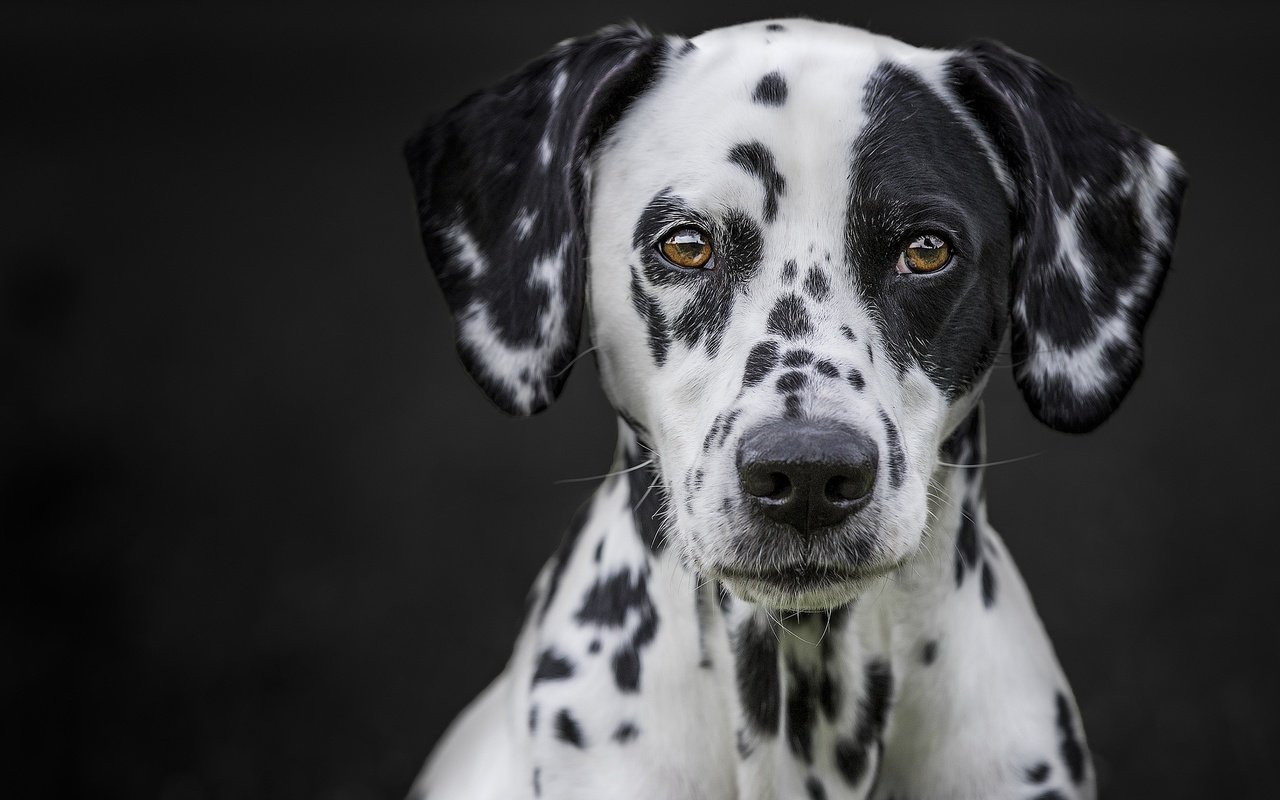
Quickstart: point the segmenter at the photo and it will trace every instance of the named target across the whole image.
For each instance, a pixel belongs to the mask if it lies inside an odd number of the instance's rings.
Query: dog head
[[[576,350],[584,310],[608,397],[652,454],[668,501],[665,535],[691,569],[723,580],[742,598],[780,608],[824,608],[844,603],[916,553],[926,527],[930,485],[942,444],[972,412],[1006,330],[1010,332],[1017,381],[1034,415],[1059,430],[1087,432],[1115,410],[1141,369],[1143,329],[1168,265],[1185,177],[1172,153],[1096,110],[1033,61],[991,42],[951,51],[920,49],[858,30],[800,19],[723,28],[688,40],[617,28],[565,43],[490,90],[475,93],[422,132],[407,148],[427,253],[454,314],[462,362],[495,402],[510,413],[536,413],[558,394]]]

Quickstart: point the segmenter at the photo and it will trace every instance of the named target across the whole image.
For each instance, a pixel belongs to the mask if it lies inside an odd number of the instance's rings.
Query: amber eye
[[[914,273],[929,273],[938,271],[947,265],[951,259],[950,246],[939,235],[927,234],[913,239],[902,252],[896,266],[896,271],[901,274]]]
[[[659,249],[664,258],[675,266],[691,269],[706,268],[710,262],[713,252],[709,236],[697,228],[685,226],[674,231],[659,243]]]

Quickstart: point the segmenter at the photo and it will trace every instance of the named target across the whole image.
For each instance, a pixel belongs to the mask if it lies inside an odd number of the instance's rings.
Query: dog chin
[[[746,602],[771,610],[808,612],[830,610],[846,605],[878,587],[897,568],[898,564],[889,564],[882,567],[865,567],[854,570],[831,568],[814,565],[799,565],[783,569],[751,570],[728,568],[717,570],[718,576],[734,595]]]

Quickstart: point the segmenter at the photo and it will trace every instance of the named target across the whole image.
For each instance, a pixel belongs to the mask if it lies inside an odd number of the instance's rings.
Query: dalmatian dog
[[[509,667],[451,726],[412,788],[412,798],[809,798],[995,798],[1053,800],[1094,797],[1095,778],[1075,701],[1009,552],[988,523],[983,489],[984,425],[979,397],[1007,332],[1017,381],[1036,417],[1059,431],[1087,432],[1114,412],[1141,370],[1143,330],[1168,268],[1185,178],[1174,154],[1093,108],[1038,63],[990,41],[952,50],[921,49],[856,29],[802,19],[719,28],[690,40],[619,27],[570,41],[442,115],[406,146],[427,256],[453,312],[462,363],[498,406],[515,415],[538,413],[556,397],[577,354],[582,325],[620,424],[615,464],[537,579]]]

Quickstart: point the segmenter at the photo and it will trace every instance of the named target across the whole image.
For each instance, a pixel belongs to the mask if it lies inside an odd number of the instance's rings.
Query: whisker
[[[553,484],[561,484],[592,481],[606,478],[631,472],[653,464],[651,459],[634,466],[619,470],[608,472],[598,475],[575,478],[561,479],[553,481]]]

